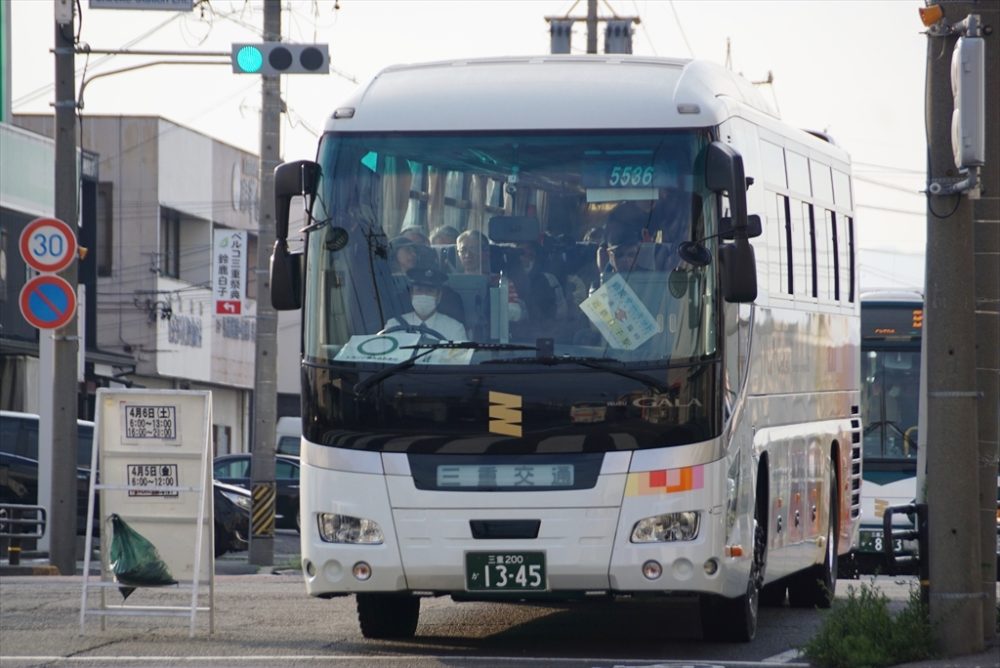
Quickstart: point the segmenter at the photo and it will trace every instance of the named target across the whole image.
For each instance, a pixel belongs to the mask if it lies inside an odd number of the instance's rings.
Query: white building
[[[93,252],[96,257],[96,311],[92,347],[134,360],[134,369],[117,369],[114,380],[140,387],[212,390],[213,402],[213,432],[216,454],[250,449],[249,436],[253,403],[257,290],[258,157],[162,118],[141,116],[85,116],[82,123],[81,146],[98,155]],[[234,256],[243,262],[230,268],[243,273],[246,285],[238,315],[217,315],[212,283],[213,233],[219,231],[246,232],[246,246]],[[279,415],[298,414],[298,328],[294,313],[279,325],[280,367],[291,367],[279,377]],[[53,116],[14,116],[15,125],[52,137]]]

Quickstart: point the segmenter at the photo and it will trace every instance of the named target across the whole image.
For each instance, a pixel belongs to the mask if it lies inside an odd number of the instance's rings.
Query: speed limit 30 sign
[[[60,220],[52,218],[37,218],[26,225],[20,236],[19,247],[23,259],[30,267],[40,272],[58,272],[70,265],[77,254],[77,242],[75,233],[71,226]]]

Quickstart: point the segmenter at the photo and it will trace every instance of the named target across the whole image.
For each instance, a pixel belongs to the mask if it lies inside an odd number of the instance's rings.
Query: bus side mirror
[[[721,285],[723,298],[728,302],[735,303],[751,303],[757,298],[757,279],[754,249],[746,237],[738,238],[732,243],[721,244],[719,248]]]
[[[287,239],[291,199],[296,196],[304,196],[307,200],[306,205],[307,209],[311,207],[311,201],[316,192],[318,178],[320,174],[320,168],[318,164],[311,161],[303,160],[283,163],[274,169],[275,210],[276,228],[275,238],[281,240]]]
[[[709,145],[706,158],[706,185],[710,190],[720,193],[725,192],[728,196],[733,230],[737,232],[742,228],[746,228],[747,222],[746,182],[742,158],[737,151],[730,146],[721,142],[715,141]]]
[[[746,237],[753,238],[761,236],[763,232],[762,222],[759,215],[753,214],[747,215]],[[731,217],[720,217],[719,224],[719,238],[726,240],[733,240],[735,237]]]
[[[270,293],[272,305],[276,310],[294,310],[301,308],[302,280],[302,253],[290,253],[288,247],[286,239],[282,238],[275,241],[270,261]]]
[[[723,297],[727,302],[742,303],[754,302],[757,295],[757,280],[754,250],[748,239],[761,233],[759,216],[752,221],[748,220],[746,192],[749,183],[745,176],[742,158],[736,150],[724,143],[716,141],[709,145],[706,157],[706,184],[713,192],[727,193],[731,216],[724,226],[720,220],[720,235],[732,239],[732,243],[723,243],[719,247],[721,286]]]
[[[275,241],[270,261],[270,294],[272,305],[276,310],[293,310],[301,307],[302,282],[302,253],[289,253],[287,241],[291,198],[298,196],[306,197],[306,209],[311,208],[313,198],[316,192],[320,169],[318,163],[303,160],[284,163],[274,169],[275,218],[276,222]]]

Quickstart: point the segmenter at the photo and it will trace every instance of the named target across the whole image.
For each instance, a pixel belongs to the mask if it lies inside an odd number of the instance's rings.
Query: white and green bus
[[[827,137],[788,127],[747,81],[709,62],[618,56],[509,57],[388,67],[330,114],[315,160],[284,163],[275,172],[277,239],[271,265],[271,300],[277,309],[302,308],[302,561],[307,592],[316,598],[355,594],[361,629],[368,638],[414,635],[422,597],[449,596],[456,600],[521,601],[687,596],[700,598],[705,636],[747,641],[755,636],[760,603],[829,606],[839,559],[857,540],[861,463],[858,304],[850,158]],[[301,194],[308,214],[304,254],[290,254],[287,243],[290,201]]]

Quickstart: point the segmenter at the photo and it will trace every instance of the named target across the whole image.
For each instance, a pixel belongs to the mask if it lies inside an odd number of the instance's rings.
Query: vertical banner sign
[[[247,232],[219,228],[214,231],[212,270],[212,286],[214,293],[215,313],[219,315],[240,315],[242,311],[242,302],[245,294],[247,261]]]

